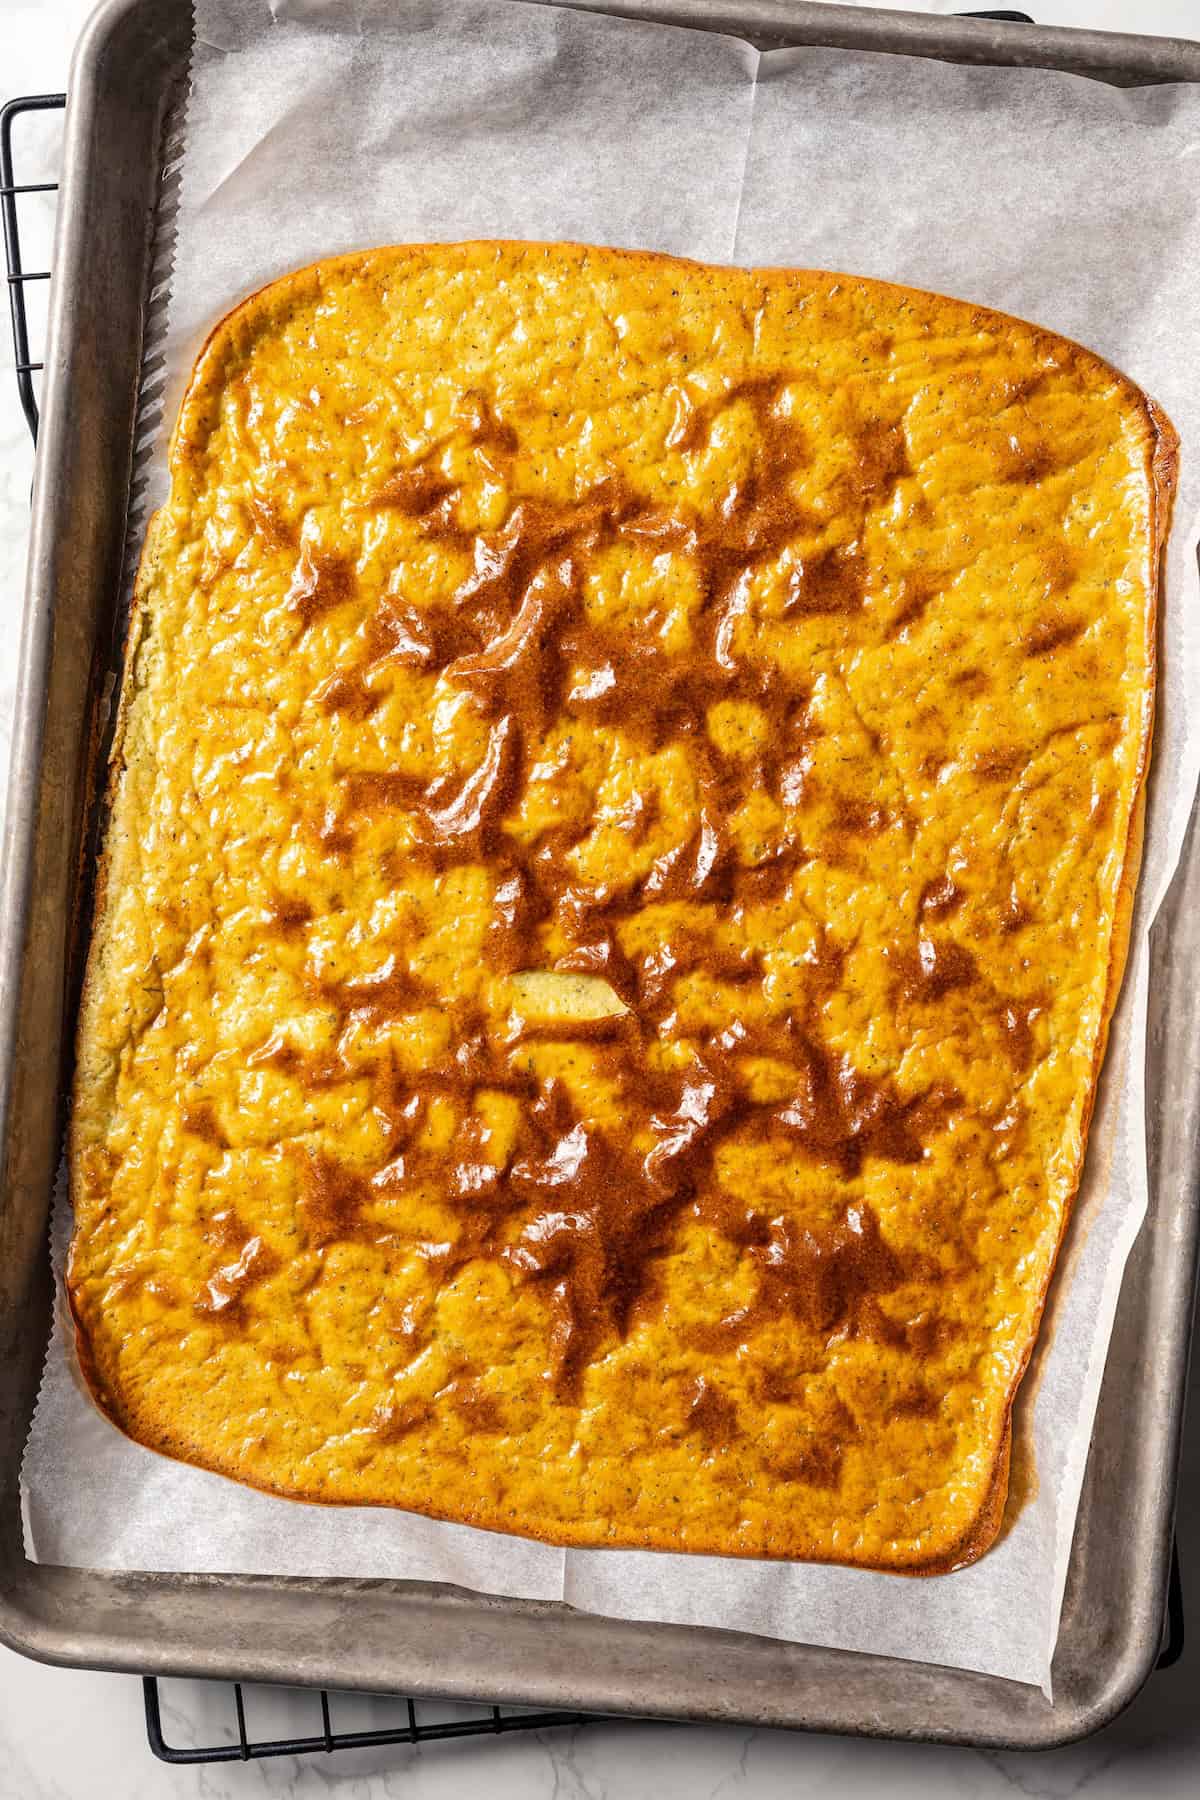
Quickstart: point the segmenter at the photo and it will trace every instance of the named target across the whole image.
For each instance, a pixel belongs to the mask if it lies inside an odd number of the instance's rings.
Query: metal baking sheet
[[[1156,1077],[1148,1122],[1151,1210],[1127,1267],[1081,1504],[1055,1662],[1053,1706],[1036,1690],[983,1675],[714,1631],[595,1618],[556,1605],[485,1597],[423,1584],[91,1573],[26,1563],[22,1551],[17,1476],[49,1324],[47,1210],[61,1137],[79,967],[79,917],[103,673],[111,663],[133,442],[151,234],[166,110],[186,60],[188,13],[176,0],[105,0],[83,36],[72,72],[11,777],[0,902],[0,1638],[43,1661],[152,1672],[290,1682],[1010,1746],[1060,1743],[1100,1727],[1135,1695],[1160,1647],[1196,1263],[1200,1145],[1200,1000],[1189,972],[1200,941],[1200,834],[1194,818],[1176,880],[1153,935],[1149,1044]],[[748,35],[757,41],[896,51],[948,59],[1064,69],[1125,85],[1200,79],[1200,44],[764,0],[610,0],[597,10]],[[1129,1430],[1129,1393],[1138,1394],[1137,1430]]]

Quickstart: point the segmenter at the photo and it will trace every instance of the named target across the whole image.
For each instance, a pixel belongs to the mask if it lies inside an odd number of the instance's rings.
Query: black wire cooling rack
[[[24,270],[20,242],[19,199],[34,193],[57,193],[58,182],[16,183],[12,147],[12,130],[16,119],[22,115],[62,110],[67,102],[64,93],[16,98],[0,111],[0,193],[17,385],[21,406],[36,444],[39,415],[33,376],[43,368],[42,361],[31,361],[25,288],[30,284],[50,281],[50,269],[30,271]]]
[[[146,1732],[153,1754],[167,1763],[182,1765],[251,1760],[499,1735],[594,1722],[595,1714],[554,1711],[515,1711],[480,1705],[478,1715],[449,1721],[422,1722],[418,1708],[430,1704],[405,1697],[386,1698],[400,1712],[400,1723],[371,1730],[340,1732],[332,1728],[337,1696],[324,1689],[312,1693],[314,1707],[319,1707],[320,1730],[305,1736],[282,1739],[254,1739],[248,1733],[243,1683],[231,1682],[235,1741],[186,1749],[169,1744],[163,1735],[161,1699],[157,1678],[143,1677]],[[21,250],[19,201],[30,194],[57,192],[57,181],[17,183],[12,146],[13,125],[20,116],[65,109],[64,93],[14,98],[0,110],[0,195],[17,387],[22,409],[36,444],[39,419],[36,377],[44,363],[31,357],[26,287],[50,281],[50,269],[24,270]],[[1173,1548],[1164,1630],[1164,1647],[1156,1667],[1167,1668],[1179,1660],[1184,1646],[1184,1607],[1177,1544]],[[1028,16],[1014,11],[973,15],[1029,22]]]
[[[321,1729],[313,1734],[286,1739],[254,1739],[248,1733],[243,1683],[225,1684],[232,1687],[236,1741],[193,1748],[169,1746],[163,1735],[159,1686],[156,1677],[143,1677],[143,1687],[147,1738],[156,1757],[173,1765],[207,1764],[403,1745],[412,1746],[474,1737],[502,1735],[595,1722],[595,1714],[548,1711],[511,1711],[498,1706],[478,1707],[478,1715],[457,1720],[421,1722],[417,1708],[437,1704],[404,1697],[380,1697],[379,1704],[395,1708],[405,1722],[374,1729],[345,1732],[334,1731],[332,1719],[338,1696],[326,1690],[310,1691],[314,1714],[319,1706]]]

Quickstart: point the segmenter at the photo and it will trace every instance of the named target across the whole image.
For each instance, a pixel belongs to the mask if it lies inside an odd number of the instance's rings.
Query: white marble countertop
[[[428,1747],[340,1753],[337,1757],[170,1770],[154,1760],[145,1744],[140,1683],[130,1677],[45,1669],[0,1648],[0,1800],[74,1800],[78,1796],[193,1796],[216,1800],[265,1793],[377,1800],[403,1795],[415,1800],[540,1800],[768,1800],[775,1796],[871,1795],[886,1789],[892,1800],[985,1800],[1011,1792],[1059,1800],[1086,1790],[1093,1800],[1182,1800],[1200,1793],[1200,1397],[1197,1390],[1191,1404],[1181,1490],[1179,1539],[1192,1632],[1191,1646],[1176,1668],[1156,1674],[1123,1719],[1084,1745],[1042,1754],[1004,1754],[751,1730],[611,1725]],[[8,328],[0,323],[0,792],[5,779],[32,458],[13,388]],[[63,88],[72,42],[93,0],[0,0],[0,98]],[[1200,0],[1024,0],[1042,22],[1183,35],[1200,35]],[[164,1730],[177,1745],[233,1741],[232,1690],[174,1681],[163,1685]],[[295,1691],[251,1689],[247,1695],[248,1725],[254,1737],[283,1737],[319,1729],[315,1699]],[[32,121],[20,146],[25,179],[56,173],[58,123]],[[335,1729],[367,1729],[396,1722],[389,1703],[349,1696],[333,1705]],[[49,206],[40,218],[28,214],[26,267],[45,267],[49,238]],[[932,12],[964,11],[972,0],[933,0]],[[32,322],[38,344],[40,296]]]

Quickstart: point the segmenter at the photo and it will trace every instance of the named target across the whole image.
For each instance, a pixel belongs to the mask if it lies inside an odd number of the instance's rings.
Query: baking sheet
[[[1145,934],[1175,864],[1200,761],[1200,739],[1186,703],[1200,672],[1193,545],[1200,486],[1189,468],[1189,445],[1200,438],[1200,400],[1192,392],[1200,329],[1187,283],[1200,243],[1195,187],[1200,101],[1192,88],[1121,91],[1047,72],[956,68],[913,59],[806,50],[759,55],[735,40],[517,4],[366,0],[197,0],[198,33],[165,353],[169,419],[198,345],[217,315],[266,279],[315,256],[374,242],[487,235],[567,237],[680,251],[710,259],[837,266],[966,295],[1037,319],[1106,353],[1158,397],[1180,428],[1185,452],[1164,615],[1162,699],[1144,869],[1129,969],[1093,1128],[1088,1167],[1040,1355],[1018,1406],[1018,1435],[1033,1466],[1000,1544],[970,1571],[924,1581],[816,1567],[618,1552],[565,1552],[399,1514],[296,1506],[168,1462],[127,1442],[90,1405],[57,1327],[22,1473],[28,1552],[42,1562],[145,1570],[421,1577],[630,1617],[689,1621],[975,1668],[1047,1686],[1077,1499],[1121,1271],[1146,1203],[1144,1136]],[[162,443],[151,455],[151,499],[161,492]]]

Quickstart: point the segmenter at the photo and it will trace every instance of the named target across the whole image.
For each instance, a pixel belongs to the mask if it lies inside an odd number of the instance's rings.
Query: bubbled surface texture
[[[365,252],[276,282],[223,321],[201,356],[173,438],[171,496],[149,532],[131,637],[74,1098],[72,1295],[88,1379],[116,1422],[148,1446],[274,1491],[312,1500],[383,1503],[558,1542],[821,1559],[934,1572],[977,1555],[995,1535],[1006,1487],[1009,1419],[1078,1174],[1125,938],[1152,710],[1154,591],[1174,454],[1171,428],[1127,380],[1065,340],[971,305],[837,275],[731,270],[574,246],[488,244]]]

